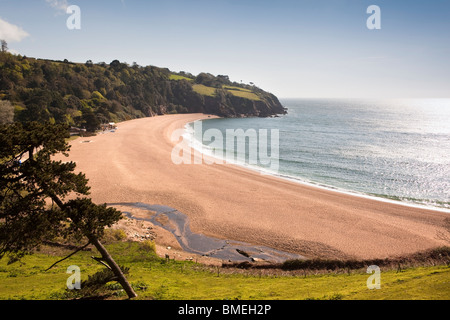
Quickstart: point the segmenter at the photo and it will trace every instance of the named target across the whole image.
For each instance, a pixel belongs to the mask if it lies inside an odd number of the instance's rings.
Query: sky
[[[0,0],[0,39],[5,39],[11,52],[31,57],[80,62],[110,62],[117,59],[123,62],[164,67],[176,72],[183,71],[196,75],[202,71],[218,75],[228,75],[232,81],[251,83],[282,98],[450,98],[450,0],[442,0],[206,0]],[[72,17],[65,11],[70,4],[80,7],[80,29],[69,29],[66,21]],[[380,29],[369,29],[366,24],[374,12],[366,13],[371,4],[380,7]]]

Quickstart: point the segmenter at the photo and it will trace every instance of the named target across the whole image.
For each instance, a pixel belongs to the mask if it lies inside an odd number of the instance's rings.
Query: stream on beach
[[[281,251],[264,246],[254,245],[240,241],[219,239],[192,232],[189,225],[189,219],[187,215],[175,209],[161,205],[151,205],[143,203],[116,203],[109,205],[113,206],[118,205],[148,211],[148,215],[142,218],[133,216],[130,212],[123,211],[130,219],[134,219],[140,221],[146,221],[163,228],[173,234],[184,251],[195,254],[201,255],[232,262],[257,261],[266,261],[278,263],[294,259],[306,259],[302,255],[295,254]]]

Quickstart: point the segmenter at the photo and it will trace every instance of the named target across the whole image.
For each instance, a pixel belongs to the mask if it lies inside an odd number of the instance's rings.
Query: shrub
[[[126,239],[127,237],[126,232],[121,229],[106,229],[105,232],[104,237],[104,241],[107,242],[122,241]]]
[[[146,252],[156,254],[156,246],[154,241],[150,240],[146,240],[140,243],[140,249]]]

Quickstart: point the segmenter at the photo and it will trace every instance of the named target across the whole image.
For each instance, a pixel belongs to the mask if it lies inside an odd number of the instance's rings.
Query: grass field
[[[231,299],[254,300],[303,300],[308,299],[341,300],[391,299],[389,300],[419,299],[446,300],[450,298],[450,266],[438,266],[411,268],[398,272],[394,270],[381,271],[381,289],[368,290],[367,281],[370,275],[363,270],[350,272],[301,275],[303,274],[269,273],[265,270],[251,272],[246,270],[217,268],[205,266],[188,261],[167,261],[146,250],[139,243],[122,242],[106,245],[119,264],[130,267],[129,281],[139,295],[138,299],[175,300],[214,300]],[[81,270],[81,280],[104,268],[90,258],[95,252],[81,252],[46,272],[44,270],[71,251],[46,248],[39,253],[24,258],[21,262],[8,265],[6,259],[0,260],[0,299],[55,300],[74,298],[80,292],[66,290],[66,282],[70,274],[66,274],[67,267],[77,265]],[[110,299],[127,299],[117,283],[109,283],[101,294],[108,294]]]
[[[226,89],[230,91],[234,90],[237,91],[248,92],[252,92],[251,90],[244,88],[234,86],[230,86],[224,85],[223,88]]]
[[[169,76],[169,80],[183,80],[192,81],[194,80],[180,75],[172,74]]]
[[[234,86],[228,86],[224,85],[223,88],[227,90],[230,93],[235,96],[244,98],[256,101],[261,101],[260,97],[248,89]],[[205,96],[211,96],[211,97],[215,95],[215,88],[199,84],[193,84],[193,90],[198,93]],[[194,80],[180,75],[172,74],[169,77],[170,80],[176,80],[174,81],[183,80],[192,81]]]
[[[236,96],[252,100],[256,101],[260,101],[261,100],[255,93],[251,92],[234,90],[226,90],[229,92],[235,96]]]
[[[193,90],[198,93],[205,96],[215,96],[215,91],[216,89],[212,87],[208,87],[204,85],[200,84],[197,84],[193,85]]]
[[[261,99],[254,93],[251,90],[244,88],[232,86],[228,86],[224,85],[223,88],[227,90],[230,93],[236,96],[240,97],[245,98],[256,101],[260,101]]]
[[[254,93],[247,89],[236,87],[224,86],[223,88],[227,90],[227,92],[228,92],[235,96],[244,98],[256,101],[260,101],[261,99]],[[207,96],[214,96],[215,94],[215,88],[206,86],[199,84],[194,84],[193,87],[194,91],[202,95]]]

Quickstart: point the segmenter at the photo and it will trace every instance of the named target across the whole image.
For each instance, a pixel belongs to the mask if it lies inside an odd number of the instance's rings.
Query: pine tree
[[[72,238],[79,240],[86,239],[88,244],[94,245],[101,255],[99,259],[109,266],[130,298],[137,297],[120,268],[100,241],[106,227],[112,225],[122,218],[121,212],[103,205],[94,204],[88,197],[89,193],[88,180],[83,173],[74,174],[76,163],[51,160],[53,156],[61,153],[67,156],[70,148],[65,139],[68,137],[68,126],[31,122],[22,124],[0,125],[0,259],[7,255],[13,259],[19,259],[26,254],[30,254],[45,241],[49,241],[57,237]],[[73,200],[65,200],[70,194]]]

